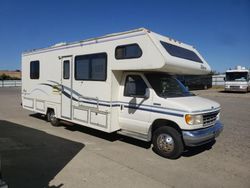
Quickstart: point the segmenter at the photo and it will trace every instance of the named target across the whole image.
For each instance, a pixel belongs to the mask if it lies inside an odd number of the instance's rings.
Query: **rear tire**
[[[59,126],[60,122],[59,119],[57,119],[55,115],[54,110],[50,110],[49,112],[48,110],[47,116],[47,120],[50,122],[52,126]]]
[[[180,157],[184,150],[183,142],[181,136],[181,134],[175,129],[171,127],[163,126],[165,127],[161,127],[155,130],[153,134],[153,150],[159,155],[165,158],[172,159],[176,159]]]

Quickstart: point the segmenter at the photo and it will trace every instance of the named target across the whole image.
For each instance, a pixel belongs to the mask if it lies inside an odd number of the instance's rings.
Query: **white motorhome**
[[[197,146],[212,141],[222,131],[223,127],[219,121],[220,111],[220,105],[215,102],[192,94],[175,78],[173,74],[206,74],[211,72],[210,67],[194,47],[155,33],[143,28],[126,32],[118,33],[72,43],[63,43],[46,48],[29,51],[22,54],[22,102],[23,108],[46,115],[52,125],[58,125],[60,119],[109,133],[114,132],[131,137],[153,143],[153,149],[160,155],[167,158],[176,158],[180,156],[186,146]]]
[[[235,91],[246,92],[250,91],[250,76],[249,69],[248,71],[245,67],[237,66],[236,68],[231,70],[231,69],[226,71],[225,84],[225,91]]]

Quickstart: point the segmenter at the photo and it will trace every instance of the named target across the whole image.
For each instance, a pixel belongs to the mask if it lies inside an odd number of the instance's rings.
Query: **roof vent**
[[[56,44],[51,47],[54,47],[63,46],[67,44],[66,42],[59,42],[61,43],[56,43]]]
[[[243,68],[239,65],[237,66],[236,67],[237,70],[241,70]]]

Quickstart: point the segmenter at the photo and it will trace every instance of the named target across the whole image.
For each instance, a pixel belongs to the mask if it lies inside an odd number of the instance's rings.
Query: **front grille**
[[[240,86],[230,86],[230,89],[240,89]]]
[[[216,112],[211,112],[203,115],[203,126],[210,126],[215,124],[217,117],[217,116],[219,112],[220,111],[214,111]]]

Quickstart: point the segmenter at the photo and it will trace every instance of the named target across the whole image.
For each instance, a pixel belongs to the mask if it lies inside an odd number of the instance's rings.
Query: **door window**
[[[128,75],[126,79],[124,92],[124,96],[135,97],[143,97],[146,93],[147,86],[145,82],[144,81],[141,76],[137,75]]]
[[[65,79],[69,79],[70,75],[70,61],[69,60],[65,60],[63,63],[63,78]]]
[[[30,79],[39,79],[39,74],[40,70],[39,65],[39,61],[31,61],[30,64]]]

